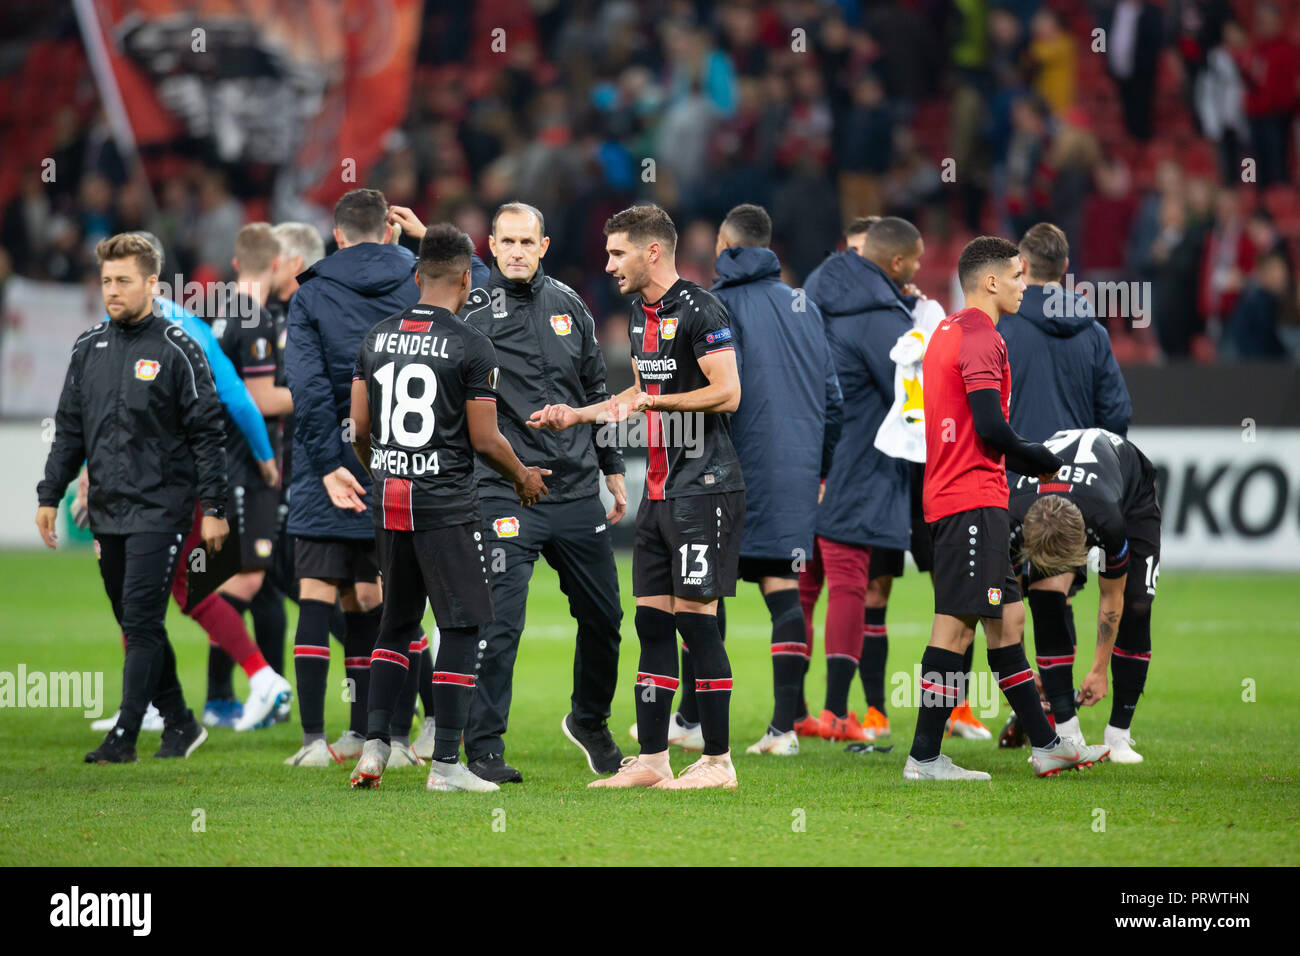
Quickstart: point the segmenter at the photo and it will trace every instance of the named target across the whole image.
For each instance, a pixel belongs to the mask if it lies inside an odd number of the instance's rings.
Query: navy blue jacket
[[[711,290],[730,312],[741,385],[741,403],[731,418],[732,439],[740,460],[745,483],[746,513],[740,553],[745,557],[785,560],[811,555],[819,482],[829,465],[842,425],[841,395],[818,307],[780,280],[780,262],[768,248],[734,247],[723,250],[715,265],[719,278]]]
[[[403,246],[367,242],[341,249],[316,263],[297,278],[301,285],[290,301],[284,362],[287,383],[294,400],[293,468],[287,529],[293,535],[324,538],[373,539],[375,526],[370,511],[358,514],[333,506],[321,478],[341,466],[347,466],[366,490],[366,503],[374,489],[344,434],[343,423],[349,417],[352,377],[358,353],[367,334],[380,321],[417,303],[420,294],[414,279],[415,255]],[[472,280],[477,283],[486,278],[486,267],[475,256]]]
[[[1132,403],[1105,330],[1093,317],[1092,304],[1079,295],[1058,286],[1049,287],[1030,285],[1025,291],[1018,314],[1002,316],[996,327],[1006,342],[1011,373],[1010,425],[1022,438],[1040,443],[1060,429],[1100,427],[1120,435],[1126,434],[1132,415]]]
[[[808,295],[820,307],[844,400],[844,426],[826,484],[825,497],[818,511],[816,534],[846,544],[904,550],[910,546],[911,511],[908,461],[885,455],[873,445],[877,432],[895,397],[895,365],[888,356],[899,337],[913,329],[912,315],[897,286],[878,266],[850,251],[833,254],[810,274],[805,284]]]

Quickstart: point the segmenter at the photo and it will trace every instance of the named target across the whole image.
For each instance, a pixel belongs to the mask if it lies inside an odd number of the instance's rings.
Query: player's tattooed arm
[[[356,379],[352,384],[350,416],[353,428],[352,447],[362,466],[373,479],[370,469],[371,447],[371,419],[366,380]]]
[[[499,474],[512,482],[522,504],[528,507],[535,503],[544,495],[549,492],[542,478],[553,473],[548,469],[526,466],[520,461],[509,442],[500,432],[497,423],[496,402],[470,400],[466,402],[466,417],[471,444],[478,455]]]
[[[739,405],[741,390],[737,364],[734,350],[729,349],[701,356],[697,361],[709,384],[705,387],[671,395],[638,397],[635,411],[649,408],[671,411],[711,413],[734,413]]]
[[[1097,623],[1097,644],[1093,666],[1080,687],[1077,702],[1085,706],[1093,706],[1106,696],[1108,691],[1108,669],[1123,610],[1126,574],[1116,578],[1099,578],[1100,599]]]

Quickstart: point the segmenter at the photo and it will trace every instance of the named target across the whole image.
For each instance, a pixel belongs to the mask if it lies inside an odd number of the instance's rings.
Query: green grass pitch
[[[138,765],[110,767],[84,766],[80,758],[98,742],[79,710],[0,709],[0,864],[123,865],[753,864],[946,865],[1295,865],[1300,862],[1295,734],[1300,718],[1296,576],[1165,573],[1154,613],[1152,670],[1133,730],[1144,765],[1107,765],[1045,781],[1031,776],[1024,751],[998,752],[993,742],[949,741],[945,750],[960,764],[992,773],[991,784],[905,785],[900,773],[916,718],[909,708],[892,708],[894,752],[852,756],[839,744],[809,741],[793,760],[743,755],[766,727],[771,686],[766,612],[753,584],[728,603],[729,648],[736,680],[731,736],[741,786],[736,793],[592,792],[586,763],[558,730],[569,701],[573,625],[553,573],[542,564],[534,576],[528,623],[518,660],[508,758],[525,773],[525,783],[493,794],[428,794],[421,769],[391,771],[379,791],[349,791],[347,766],[305,771],[281,765],[298,743],[297,721],[242,736],[218,729],[189,761],[154,761],[157,734],[142,735]],[[107,711],[115,709],[120,689],[121,648],[91,554],[34,552],[0,554],[0,671],[103,670]],[[930,626],[928,579],[912,572],[896,583],[890,614],[889,675],[910,686]],[[168,621],[191,707],[202,706],[208,645],[198,627],[173,609]],[[624,652],[611,726],[624,747],[634,715],[631,683],[637,660],[628,561],[623,557]],[[1094,587],[1077,604],[1081,651],[1076,680],[1090,659],[1096,603]],[[341,695],[341,653],[334,654],[326,728],[333,737],[347,725]],[[820,616],[808,702],[819,708],[824,679]],[[1083,730],[1098,740],[1110,708],[1109,701],[1083,715]],[[1005,715],[1005,703],[985,721],[996,733]],[[983,643],[977,636],[977,667],[984,669]],[[858,685],[851,706],[863,707]],[[676,770],[689,759],[675,751]]]

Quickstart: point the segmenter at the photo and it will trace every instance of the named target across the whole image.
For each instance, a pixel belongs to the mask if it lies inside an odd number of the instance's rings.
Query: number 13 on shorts
[[[678,549],[681,556],[681,577],[686,584],[701,584],[709,573],[709,569],[707,557],[709,546],[684,544]]]

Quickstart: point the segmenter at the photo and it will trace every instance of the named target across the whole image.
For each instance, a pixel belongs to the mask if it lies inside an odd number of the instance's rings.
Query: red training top
[[[1003,455],[987,447],[976,435],[967,396],[972,391],[987,388],[999,388],[1003,416],[1008,416],[1011,381],[1006,346],[989,315],[972,306],[949,316],[938,326],[927,345],[923,365],[926,460],[923,490],[924,520],[934,522],[952,514],[984,507],[1008,508],[1008,494]]]

